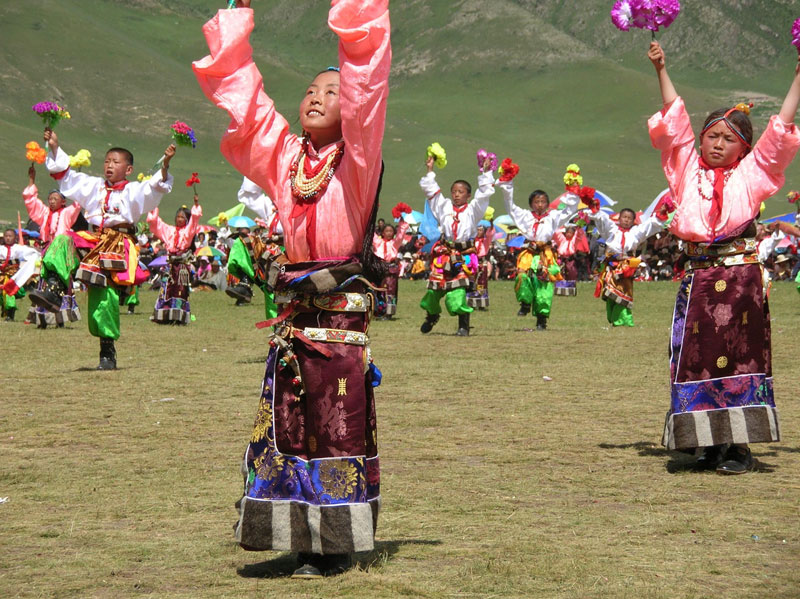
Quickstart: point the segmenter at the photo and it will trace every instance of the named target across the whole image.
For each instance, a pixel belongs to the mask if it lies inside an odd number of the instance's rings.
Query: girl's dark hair
[[[183,214],[186,220],[186,221],[187,226],[189,222],[191,217],[191,213],[189,209],[185,206],[181,206],[176,212],[176,219],[179,214]]]
[[[461,184],[465,186],[470,196],[472,195],[472,188],[469,182],[468,182],[464,180],[455,180],[451,185],[451,189],[457,184]]]
[[[747,114],[739,110],[735,110],[728,115],[727,120],[731,122],[738,130],[747,142],[748,146],[752,147],[753,135],[753,131],[752,124]],[[721,108],[710,113],[705,120],[703,127],[703,131],[707,127],[709,123],[724,116],[728,112],[729,108]],[[749,152],[750,148],[748,147],[746,151]]]
[[[530,193],[528,200],[529,202],[529,206],[532,206],[533,199],[538,196],[542,196],[546,198],[549,204],[549,197],[547,193],[543,190],[539,189],[537,189]]]
[[[384,169],[384,165],[382,161],[381,166],[381,170],[371,213],[368,222],[362,245],[360,260],[362,267],[362,275],[374,285],[379,286],[385,277],[388,271],[386,263],[374,254],[372,244],[375,233],[375,229]]]
[[[389,223],[384,223],[380,231],[381,237],[386,227],[391,227],[391,228],[393,232],[393,236],[397,231],[397,230],[395,226]]]

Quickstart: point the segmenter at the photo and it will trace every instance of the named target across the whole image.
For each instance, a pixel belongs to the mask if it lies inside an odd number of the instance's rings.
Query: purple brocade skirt
[[[731,266],[716,266],[687,272],[679,288],[673,316],[670,365],[671,405],[666,420],[662,444],[668,448],[681,450],[730,443],[774,442],[781,439],[773,393],[769,307],[763,292],[761,265],[756,263]]]

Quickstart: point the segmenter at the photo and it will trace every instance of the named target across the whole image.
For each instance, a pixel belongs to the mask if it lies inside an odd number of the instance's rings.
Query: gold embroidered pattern
[[[262,440],[267,436],[268,430],[271,426],[272,422],[272,416],[271,401],[262,398],[256,415],[253,432],[251,438],[251,442],[258,442]]]
[[[725,368],[728,364],[728,358],[725,356],[719,356],[716,362],[717,367],[721,369]]]
[[[748,324],[748,313],[746,310],[742,315],[742,324],[744,325]]]
[[[317,442],[316,438],[312,435],[309,435],[307,440],[307,444],[309,452],[314,453],[317,451]]]
[[[346,461],[326,460],[320,467],[319,472],[320,480],[324,488],[326,493],[335,499],[342,499],[352,494],[356,488],[359,481],[360,476],[354,465]]]
[[[340,396],[346,396],[347,394],[347,390],[346,386],[347,382],[346,376],[345,378],[339,378],[338,381],[338,391],[337,395]]]
[[[276,453],[271,453],[269,462],[268,463],[268,467],[263,468],[268,471],[261,477],[271,481],[278,478],[282,473],[285,463],[285,457]]]
[[[698,334],[699,332],[699,322],[695,321],[693,324],[693,328],[692,333],[694,334]]]
[[[726,281],[722,280],[718,280],[715,284],[715,290],[718,292],[722,292],[726,290],[727,286],[727,285]]]

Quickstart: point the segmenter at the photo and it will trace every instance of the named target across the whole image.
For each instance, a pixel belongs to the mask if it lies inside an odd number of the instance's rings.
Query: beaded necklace
[[[290,180],[292,195],[301,202],[312,202],[319,198],[327,189],[328,185],[340,163],[344,152],[343,144],[337,144],[336,150],[330,153],[325,160],[313,168],[307,168],[306,158],[309,141],[307,137],[303,139],[302,148],[296,159],[290,167]]]
[[[710,172],[708,171],[702,168],[698,170],[698,179],[697,184],[698,192],[702,198],[709,201],[713,201],[714,185],[705,173]],[[735,167],[724,172],[723,186],[727,184],[735,169]],[[711,170],[712,174],[715,171]]]

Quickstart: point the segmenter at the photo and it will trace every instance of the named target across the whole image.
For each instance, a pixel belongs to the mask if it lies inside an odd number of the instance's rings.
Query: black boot
[[[237,300],[237,305],[243,305],[238,302],[246,303],[250,303],[252,298],[252,282],[247,276],[243,276],[236,285],[230,286],[226,289],[226,294]]]
[[[66,288],[62,281],[56,276],[50,275],[42,285],[42,289],[38,289],[31,291],[29,295],[31,303],[35,306],[40,307],[50,312],[60,312],[62,301]]]
[[[469,331],[470,327],[469,322],[470,318],[470,314],[459,314],[458,319],[459,327],[456,336],[469,336]]]
[[[104,338],[100,337],[100,360],[97,369],[100,370],[112,370],[116,369],[116,353],[113,339],[109,338]]]
[[[517,314],[519,316],[526,316],[531,310],[531,306],[530,304],[520,303],[520,308]]]
[[[6,311],[6,316],[5,321],[9,322],[14,321],[15,316],[16,308],[7,308]]]
[[[547,316],[543,315],[537,315],[537,330],[546,330],[547,326]]]
[[[421,326],[420,330],[424,335],[430,332],[435,324],[439,321],[440,315],[438,314],[428,314],[425,320]]]
[[[135,313],[135,305],[131,304],[129,306],[128,304],[127,313],[129,315],[134,315]]]

